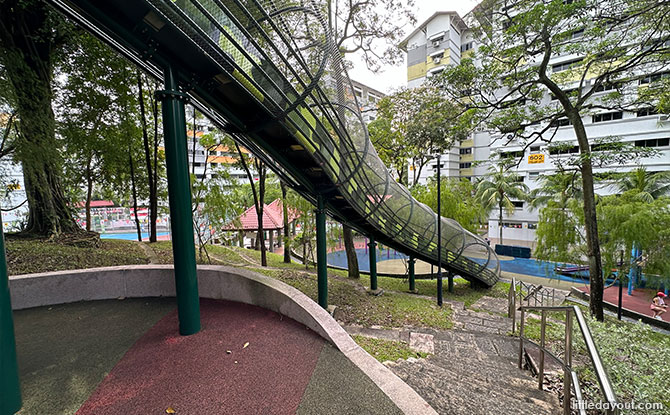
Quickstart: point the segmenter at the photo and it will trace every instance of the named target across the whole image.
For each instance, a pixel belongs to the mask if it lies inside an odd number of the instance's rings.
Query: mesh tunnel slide
[[[322,194],[330,216],[391,247],[433,264],[437,264],[437,216],[431,209],[414,199],[406,188],[394,181],[370,142],[351,83],[329,30],[325,2],[310,1],[248,0],[48,0],[52,4],[157,78],[162,79],[163,68],[170,66],[176,72],[181,89],[195,106],[264,161],[293,188],[312,201]],[[491,287],[498,281],[500,270],[497,256],[484,240],[464,229],[454,220],[441,217],[442,262],[445,268],[471,281]]]

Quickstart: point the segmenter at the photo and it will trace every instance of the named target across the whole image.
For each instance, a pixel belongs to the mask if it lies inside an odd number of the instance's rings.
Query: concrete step
[[[512,338],[479,331],[466,331],[452,330],[434,334],[434,342],[435,354],[425,359],[410,359],[387,363],[391,370],[412,387],[440,413],[460,415],[471,414],[527,414],[548,415],[561,413],[560,405],[555,395],[537,389],[537,380],[527,372],[517,368],[518,342]]]

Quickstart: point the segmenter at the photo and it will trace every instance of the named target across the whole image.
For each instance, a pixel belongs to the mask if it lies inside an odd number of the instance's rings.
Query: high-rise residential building
[[[512,140],[498,132],[479,130],[443,156],[442,172],[443,176],[478,178],[485,176],[489,165],[485,161],[501,157],[510,157],[518,161],[516,172],[531,190],[538,187],[542,176],[557,173],[557,163],[578,152],[574,131],[565,119],[556,125],[551,142],[564,144],[565,150],[550,149],[548,144],[540,140],[527,148],[517,141]],[[424,83],[426,79],[444,69],[448,65],[458,65],[461,59],[479,48],[466,22],[470,21],[468,14],[462,20],[456,12],[436,12],[408,36],[399,46],[407,53],[407,87],[417,87]],[[592,143],[613,136],[639,147],[652,147],[659,151],[657,156],[629,162],[595,167],[593,173],[626,172],[642,165],[650,172],[670,170],[670,123],[667,115],[657,114],[651,108],[640,108],[633,111],[604,111],[583,117],[587,135]],[[525,201],[514,201],[515,211],[510,215],[506,214],[502,224],[498,223],[497,214],[493,213],[489,220],[489,239],[497,240],[500,225],[504,227],[505,243],[533,246],[538,219],[538,211],[529,209]],[[669,76],[670,72],[650,68],[649,73],[640,73],[638,79],[630,81],[625,86],[630,91]],[[567,54],[553,56],[549,64],[554,74],[571,67],[581,57]],[[427,179],[435,175],[438,170],[434,159],[423,171],[417,182],[425,183]],[[607,182],[596,187],[596,193],[607,194],[614,190]],[[596,99],[608,93],[609,89],[606,85],[591,98]],[[547,91],[541,103],[550,103],[553,97]],[[567,89],[579,87],[579,81],[575,80],[572,85],[563,85]],[[585,82],[587,87],[591,85],[588,78]],[[540,124],[529,128],[541,128]]]
[[[385,94],[358,81],[352,80],[353,94],[355,95],[360,108],[359,108],[363,117],[363,121],[367,124],[375,120],[377,116],[377,106],[379,102],[385,95]]]

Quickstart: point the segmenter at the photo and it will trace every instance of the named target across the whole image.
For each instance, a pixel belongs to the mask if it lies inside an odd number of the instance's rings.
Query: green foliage
[[[626,192],[619,196],[615,195],[603,197],[598,207],[599,221],[601,225],[602,254],[606,269],[614,268],[619,260],[623,257],[627,259],[634,244],[638,246],[646,255],[646,261],[644,265],[644,272],[653,274],[670,275],[670,232],[670,198],[661,198],[647,202],[640,201],[639,194],[635,189]],[[627,271],[627,265],[630,261],[626,260],[621,267],[622,271]]]
[[[486,210],[479,201],[475,197],[475,191],[474,187],[470,181],[465,179],[459,179],[443,178],[441,182],[441,210],[440,215],[449,218],[454,219],[466,229],[472,232],[476,232],[480,223],[486,220]],[[437,211],[437,187],[435,182],[431,180],[425,185],[416,184],[411,190],[412,196],[420,202],[425,204],[430,207],[433,211]]]
[[[406,343],[395,341],[386,340],[354,335],[352,337],[356,343],[360,346],[367,352],[381,362],[390,361],[395,361],[399,359],[408,359],[409,357],[424,358],[428,356],[428,353],[420,352],[416,352],[409,348]]]
[[[401,184],[416,183],[426,162],[432,157],[432,153],[448,150],[458,140],[466,138],[466,134],[469,130],[464,118],[459,118],[468,110],[446,99],[438,89],[430,87],[420,87],[411,89],[402,89],[382,99],[378,107],[377,119],[369,127],[370,138],[383,161],[395,171]],[[414,180],[410,180],[406,173],[410,159],[413,166],[408,170]]]
[[[476,193],[476,199],[480,202],[487,213],[496,208],[498,209],[499,243],[503,244],[503,209],[510,215],[514,210],[514,206],[511,199],[522,200],[528,199],[528,187],[522,182],[517,174],[506,169],[505,164],[500,162],[498,166],[491,166],[487,175],[484,179],[477,184]]]

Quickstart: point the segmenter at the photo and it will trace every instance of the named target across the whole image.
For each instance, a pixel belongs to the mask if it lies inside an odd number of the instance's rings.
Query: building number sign
[[[537,164],[544,163],[544,154],[530,154],[528,157],[528,163],[531,164]]]

